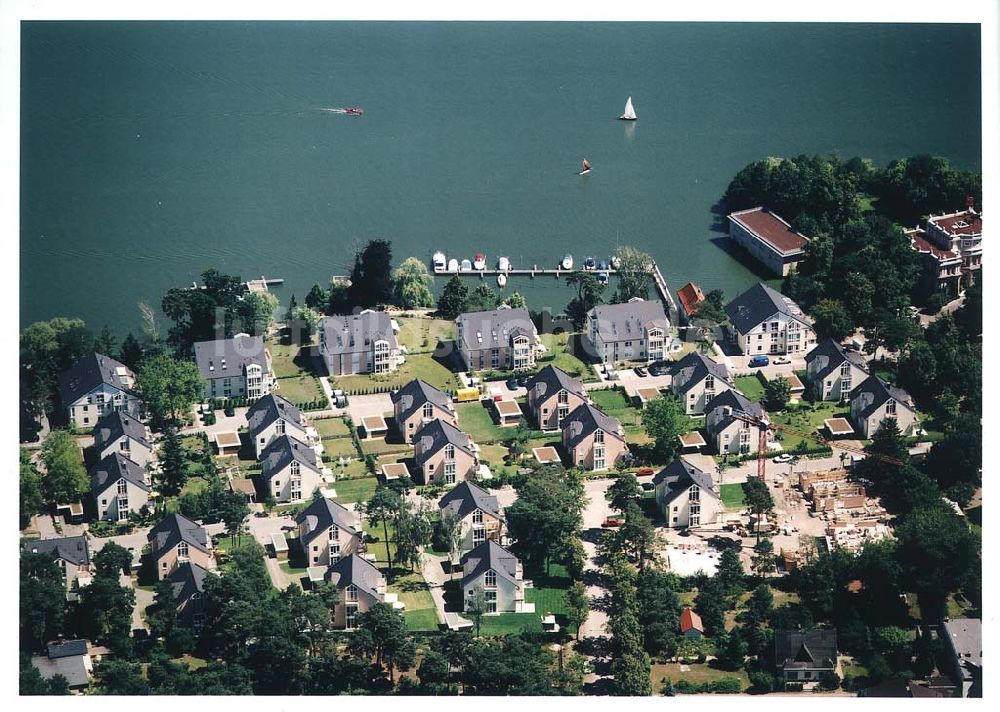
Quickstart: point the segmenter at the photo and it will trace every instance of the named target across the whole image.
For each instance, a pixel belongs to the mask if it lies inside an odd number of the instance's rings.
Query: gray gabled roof
[[[265,374],[268,370],[268,366],[265,346],[261,337],[238,334],[233,338],[199,342],[194,345],[195,360],[203,379],[208,380],[219,378],[244,376],[246,366],[253,364],[259,365]]]
[[[462,481],[442,497],[439,503],[439,509],[448,510],[455,514],[461,519],[477,509],[479,509],[496,517],[500,517],[500,509],[497,497],[489,493],[475,484],[468,481]]]
[[[942,625],[945,636],[951,641],[951,645],[961,661],[966,661],[978,666],[982,666],[982,619],[962,618],[960,619],[946,619]]]
[[[603,341],[608,342],[636,339],[641,339],[647,329],[658,327],[666,331],[669,327],[669,321],[659,300],[645,300],[637,298],[626,303],[598,305],[592,308],[588,316],[597,324],[597,332]]]
[[[293,404],[281,397],[273,394],[269,394],[256,400],[246,413],[248,429],[252,436],[256,437],[257,434],[280,418],[289,423],[293,423],[304,431],[305,427],[300,410]]]
[[[269,477],[274,473],[282,470],[294,461],[318,473],[322,473],[322,464],[315,451],[310,445],[306,444],[286,433],[286,434],[274,439],[261,454],[260,459],[262,467],[262,477]]]
[[[747,290],[725,306],[725,310],[731,322],[739,332],[745,334],[762,322],[779,313],[794,318],[804,324],[809,324],[803,312],[794,301],[768,286],[762,283],[758,283]]]
[[[470,312],[461,314],[456,321],[461,338],[469,351],[507,347],[514,336],[522,334],[527,336],[533,341],[537,333],[527,309],[500,307],[492,311]]]
[[[204,589],[204,582],[207,576],[213,574],[199,565],[189,562],[184,562],[165,578],[172,583],[172,593],[173,601],[178,604],[188,599],[196,593],[202,593]]]
[[[710,374],[723,381],[731,387],[735,387],[730,380],[728,370],[725,365],[716,362],[699,352],[695,351],[688,354],[669,368],[672,379],[680,375],[680,382],[675,382],[681,393],[685,393],[699,383]]]
[[[314,539],[325,532],[332,524],[351,534],[360,535],[361,531],[360,519],[357,514],[349,510],[338,503],[324,497],[315,500],[305,509],[296,516],[295,521],[297,525],[306,524],[306,531],[299,534],[305,547]]]
[[[861,401],[860,417],[867,418],[891,398],[895,400],[898,405],[911,411],[915,411],[911,396],[904,390],[888,384],[877,376],[869,376],[869,377],[851,391],[850,398],[852,405],[857,399]]]
[[[397,347],[396,336],[392,329],[391,318],[387,312],[366,309],[357,314],[328,316],[320,320],[319,329],[322,333],[321,350],[324,354],[335,355],[367,351],[373,341],[384,340],[389,341],[391,351]]]
[[[462,556],[460,562],[463,567],[463,577],[461,583],[462,588],[490,569],[496,571],[497,575],[513,583],[517,582],[516,576],[517,558],[510,552],[491,540],[487,540]]]
[[[102,385],[108,385],[130,394],[135,393],[129,383],[134,383],[135,377],[131,370],[115,359],[95,353],[81,359],[59,377],[59,392],[63,404],[68,406]]]
[[[821,341],[806,355],[805,360],[808,368],[815,360],[818,370],[813,378],[821,380],[838,369],[845,360],[850,362],[865,372],[869,373],[869,367],[862,353],[846,349],[832,338],[826,338]]]
[[[75,536],[60,538],[35,540],[26,542],[22,548],[22,552],[33,553],[45,553],[78,566],[89,564],[89,545],[85,536]]]
[[[71,656],[86,655],[88,652],[88,644],[86,640],[82,639],[70,640],[52,642],[47,644],[47,655],[50,659],[54,659]]]
[[[145,426],[142,422],[123,411],[113,411],[101,418],[94,427],[93,432],[95,448],[99,451],[107,445],[123,436],[126,436],[142,444],[148,448],[152,448],[152,444],[147,438],[147,431]]]
[[[452,444],[470,455],[474,456],[471,446],[471,440],[467,434],[459,430],[449,423],[436,418],[422,427],[414,436],[414,445],[420,444],[419,452],[415,452],[415,461],[418,467],[422,467],[425,462],[432,456],[448,444]]]
[[[535,398],[539,400],[547,398],[561,390],[576,394],[585,399],[587,398],[587,393],[582,383],[557,367],[549,365],[530,378],[526,385],[529,394],[534,388]]]
[[[570,448],[575,447],[581,440],[599,429],[623,441],[624,439],[620,423],[614,418],[602,412],[587,402],[578,406],[566,416],[562,423],[561,430],[564,432],[569,431],[569,441],[565,444]]]
[[[403,421],[422,408],[424,404],[429,402],[434,404],[450,413],[456,413],[449,395],[420,379],[414,379],[390,395],[393,405],[399,404],[401,408],[399,419]]]
[[[209,552],[208,537],[205,528],[180,514],[174,513],[167,516],[148,533],[147,538],[155,552],[164,552],[171,549],[182,541],[207,553]]]
[[[835,630],[819,629],[812,629],[803,631],[776,630],[774,634],[776,661],[777,667],[794,668],[835,668],[837,655],[837,636]]]
[[[726,390],[712,398],[705,406],[706,426],[711,432],[718,432],[728,427],[736,418],[732,415],[732,411],[742,411],[752,416],[759,418],[764,415],[764,409],[760,403],[752,401],[742,394],[734,390]]]
[[[657,486],[664,482],[666,486],[664,501],[668,503],[685,492],[693,485],[698,485],[701,489],[717,499],[720,497],[714,490],[711,476],[693,465],[682,458],[678,457],[654,476],[653,483]]]
[[[377,599],[379,595],[378,588],[384,581],[384,577],[377,567],[361,556],[355,553],[341,559],[328,568],[327,577],[330,582],[339,589],[344,588],[352,584],[360,590]]]
[[[119,452],[115,452],[105,457],[91,469],[90,478],[92,496],[97,497],[122,479],[147,492],[151,489],[145,478],[146,473],[145,469]]]

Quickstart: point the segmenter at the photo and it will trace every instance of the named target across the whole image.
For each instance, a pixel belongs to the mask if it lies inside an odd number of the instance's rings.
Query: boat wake
[[[347,113],[346,109],[340,108],[334,108],[322,107],[318,110],[330,113],[339,114],[345,114]]]

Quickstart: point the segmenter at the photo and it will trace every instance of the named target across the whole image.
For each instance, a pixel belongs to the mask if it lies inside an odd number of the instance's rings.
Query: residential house
[[[669,321],[664,311],[662,303],[657,300],[646,300],[636,297],[625,303],[595,306],[588,312],[585,331],[594,349],[594,354],[601,362],[610,364],[625,361],[651,361],[662,360],[665,356],[668,340]]]
[[[731,381],[726,366],[716,362],[699,352],[695,351],[688,354],[681,360],[671,365],[669,372],[671,379],[670,388],[672,392],[683,404],[685,413],[689,415],[703,414],[708,403],[719,394],[735,387]]]
[[[201,629],[205,620],[204,599],[204,583],[207,577],[215,573],[189,561],[180,565],[165,578],[172,584],[172,592],[173,602],[177,611],[177,619],[180,624],[190,627],[197,631]]]
[[[751,209],[731,213],[728,217],[730,224],[729,228],[730,239],[743,247],[756,259],[775,274],[783,277],[788,275],[805,256],[805,247],[809,241],[807,237],[793,230],[789,224],[778,215],[762,207],[756,207]]]
[[[203,527],[180,514],[174,513],[164,518],[161,522],[151,529],[147,536],[150,547],[150,556],[156,570],[158,580],[163,580],[183,564],[190,562],[206,569],[215,569],[215,561],[212,550],[212,543]]]
[[[94,449],[99,461],[114,453],[120,453],[144,468],[156,458],[152,437],[148,429],[142,422],[123,411],[114,411],[106,415],[98,421],[93,430]]]
[[[67,409],[69,424],[76,428],[90,430],[103,416],[115,411],[123,411],[134,417],[139,417],[141,412],[141,402],[135,389],[136,379],[133,372],[115,359],[95,353],[82,358],[59,377],[59,393],[63,407]]]
[[[95,503],[97,518],[114,522],[127,521],[130,513],[139,513],[142,508],[148,506],[151,489],[151,481],[148,471],[118,451],[105,457],[90,470],[91,494]]]
[[[62,571],[67,592],[87,585],[91,582],[89,547],[86,535],[60,538],[44,539],[27,541],[22,547],[22,552],[48,554],[52,556]]]
[[[522,370],[535,368],[536,352],[540,343],[536,329],[527,310],[523,308],[510,308],[502,305],[493,311],[463,313],[456,320],[457,335],[456,339],[461,357],[468,371],[497,370]]]
[[[441,483],[452,484],[467,479],[478,463],[477,448],[469,436],[446,421],[434,420],[421,428],[414,437],[414,460],[423,484]]]
[[[50,680],[59,675],[65,679],[70,690],[77,691],[88,686],[91,680],[94,662],[100,660],[100,655],[92,655],[96,650],[92,649],[88,641],[83,639],[61,640],[48,643],[45,656],[32,656],[31,663],[38,671],[43,679]]]
[[[492,540],[487,540],[463,556],[460,562],[463,568],[463,577],[460,583],[465,603],[464,607],[467,612],[473,603],[477,589],[482,589],[485,599],[485,614],[505,612],[521,612],[524,602],[524,587],[522,567],[518,559],[511,553]]]
[[[816,342],[816,336],[810,320],[793,300],[762,283],[757,283],[726,305],[725,310],[730,321],[729,334],[731,341],[743,355],[774,354],[792,354],[809,351]]]
[[[305,554],[307,566],[329,566],[336,563],[343,558],[363,550],[363,534],[360,516],[355,512],[329,499],[324,497],[315,500],[294,519],[298,528],[300,546]]]
[[[750,400],[736,390],[726,390],[713,398],[705,408],[706,420],[705,428],[710,443],[718,455],[737,454],[741,455],[756,451],[759,441],[759,428],[734,415],[734,411],[745,413],[755,418],[764,418],[766,414],[761,404]],[[773,438],[772,431],[768,430],[767,436],[769,443]]]
[[[231,338],[194,343],[195,360],[205,385],[205,399],[247,398],[254,400],[270,393],[276,383],[271,364],[271,356],[261,337],[238,334]]]
[[[679,317],[683,325],[690,324],[692,318],[696,314],[698,307],[706,298],[700,286],[690,282],[678,290]]]
[[[321,460],[313,446],[285,434],[272,441],[261,454],[261,474],[255,477],[258,490],[265,498],[268,494],[277,502],[284,503],[299,502],[310,498],[313,492],[324,483],[324,468]]]
[[[981,619],[963,618],[961,619],[944,619],[940,636],[946,641],[946,649],[952,664],[950,672],[956,683],[961,684],[961,697],[982,697],[982,623]]]
[[[547,365],[527,381],[527,406],[539,429],[546,431],[560,430],[563,420],[576,408],[590,401],[582,383],[554,365]]]
[[[865,380],[869,375],[869,368],[866,360],[860,352],[846,349],[834,339],[826,338],[819,342],[806,356],[806,374],[814,395],[817,399],[831,401],[844,401],[848,399],[853,388]]]
[[[441,498],[439,506],[442,512],[450,512],[458,518],[461,534],[461,543],[458,553],[463,553],[476,547],[488,540],[501,543],[504,533],[505,521],[497,497],[469,481],[460,483]]]
[[[699,527],[717,522],[725,508],[712,482],[712,477],[682,458],[677,458],[655,475],[653,481],[657,504],[663,512],[664,519],[668,527],[675,528]]]
[[[700,616],[689,607],[685,607],[682,611],[680,618],[680,631],[683,636],[689,638],[701,638],[704,634],[704,628]]]
[[[457,413],[449,395],[420,379],[415,379],[391,394],[395,422],[398,432],[406,443],[412,442],[416,433],[425,425],[436,419],[443,420],[458,428]]]
[[[265,449],[275,440],[284,435],[288,435],[298,441],[308,443],[312,438],[305,419],[297,407],[285,399],[272,393],[257,400],[251,405],[246,414],[249,435],[253,441],[256,457],[260,459]]]
[[[923,226],[905,232],[910,239],[913,249],[921,253],[926,263],[937,275],[941,287],[954,296],[958,290],[974,283],[981,270],[982,264],[982,216],[970,206],[966,210],[937,216],[932,215],[925,219]]]
[[[902,435],[908,435],[917,423],[917,415],[911,396],[904,390],[888,384],[877,376],[870,376],[850,392],[850,418],[856,432],[865,439],[871,439],[884,418],[894,418]]]
[[[400,351],[392,320],[387,312],[366,309],[357,314],[328,316],[320,320],[318,329],[320,338],[319,353],[330,376],[341,376],[371,373],[375,374],[395,372],[400,363]]]
[[[837,671],[837,635],[835,630],[818,629],[791,631],[778,629],[774,633],[774,641],[776,658],[775,662],[777,671],[783,683],[806,683],[819,681],[824,673]]]
[[[585,470],[601,471],[615,467],[630,456],[622,425],[614,418],[607,415],[588,403],[584,403],[573,410],[562,422],[562,445],[569,458],[570,464]]]
[[[358,616],[367,611],[378,602],[384,602],[386,595],[386,580],[378,568],[365,558],[355,553],[341,558],[330,566],[326,574],[326,579],[337,588],[339,599],[334,611],[333,622],[335,627],[351,630],[356,629]]]

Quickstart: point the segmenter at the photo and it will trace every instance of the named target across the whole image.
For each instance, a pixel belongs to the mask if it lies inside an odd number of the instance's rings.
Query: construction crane
[[[840,442],[835,443],[823,437],[817,432],[805,432],[783,425],[770,422],[765,414],[761,416],[755,416],[744,411],[732,410],[732,416],[759,429],[757,459],[758,468],[757,476],[763,481],[765,476],[767,453],[767,434],[769,430],[786,433],[806,439],[810,439],[825,445],[856,454],[874,458],[888,463],[900,466],[904,464],[901,460],[888,456],[868,453],[862,448],[851,445],[846,445]]]

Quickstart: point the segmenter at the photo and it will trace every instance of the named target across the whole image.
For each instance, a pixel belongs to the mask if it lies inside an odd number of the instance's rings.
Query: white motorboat
[[[637,120],[637,116],[634,109],[632,102],[631,96],[629,96],[626,103],[624,112],[619,118],[619,120],[633,121]]]
[[[616,270],[620,268],[621,261],[618,255],[615,255],[610,258],[611,267]]]
[[[434,270],[438,271],[442,271],[446,268],[447,260],[446,255],[442,252],[439,251],[434,253],[432,260]]]
[[[569,270],[573,269],[573,259],[572,255],[567,253],[562,259],[560,265],[562,269]]]
[[[497,285],[504,288],[507,282],[507,275],[502,273],[497,276]]]
[[[505,272],[509,271],[511,267],[510,261],[508,257],[500,257],[498,261],[498,270]]]
[[[486,255],[483,253],[476,253],[473,262],[473,266],[475,270],[486,270]]]
[[[453,257],[448,263],[448,272],[459,272],[459,261]]]
[[[467,259],[463,259],[461,263],[460,271],[465,272],[472,271],[473,267],[472,262]]]

